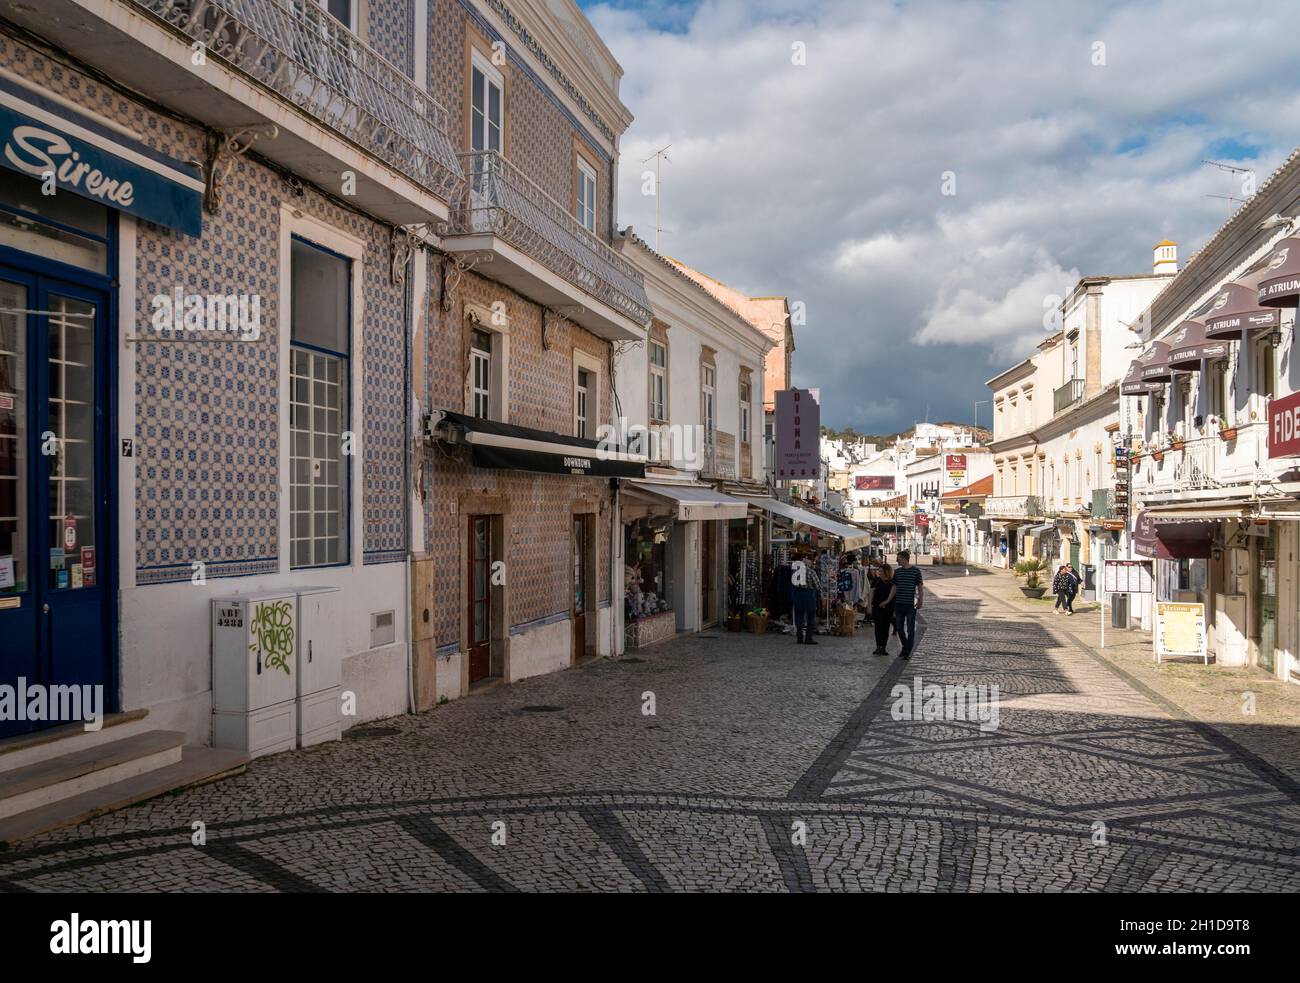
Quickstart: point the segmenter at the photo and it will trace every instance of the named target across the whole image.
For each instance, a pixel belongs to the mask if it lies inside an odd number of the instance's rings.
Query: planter
[[[1164,452],[1154,452],[1151,457],[1158,463],[1162,461],[1164,456]]]
[[[1047,589],[1045,586],[1033,587],[1026,587],[1022,586],[1020,589],[1026,598],[1041,599],[1044,595]]]
[[[747,614],[745,620],[746,626],[746,630],[755,634],[764,634],[767,632],[768,620],[768,615],[763,615]]]
[[[1185,442],[1181,440],[1176,440],[1171,443],[1171,450],[1176,451],[1182,451],[1185,445]]]
[[[733,632],[739,632],[744,630],[745,626],[744,617],[740,615],[732,615],[727,618],[726,625],[727,630]]]
[[[1225,441],[1231,441],[1236,439],[1237,435],[1237,429],[1236,427],[1220,429],[1219,434],[1220,438]]]

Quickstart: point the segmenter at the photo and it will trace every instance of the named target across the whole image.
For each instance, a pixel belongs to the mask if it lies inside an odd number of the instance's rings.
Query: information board
[[[1151,560],[1126,560],[1106,559],[1104,563],[1104,589],[1106,594],[1123,593],[1149,594],[1153,592],[1154,584]]]
[[[1158,661],[1164,657],[1200,657],[1208,664],[1208,652],[1205,622],[1205,605],[1200,603],[1170,602],[1157,602],[1156,641],[1156,656]]]

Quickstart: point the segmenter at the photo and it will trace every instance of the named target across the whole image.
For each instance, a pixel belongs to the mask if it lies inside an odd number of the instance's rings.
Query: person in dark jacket
[[[815,631],[817,606],[821,591],[821,581],[812,562],[795,561],[792,567],[791,586],[796,632],[796,644],[818,644],[813,637]]]
[[[876,644],[873,655],[887,655],[887,644],[893,621],[893,602],[895,591],[891,569],[887,563],[882,562],[879,566],[872,569],[869,579],[871,587],[870,600],[871,615]]]
[[[1066,564],[1059,567],[1052,584],[1053,591],[1056,596],[1055,610],[1065,610],[1067,614],[1073,615],[1073,601],[1078,589],[1078,580],[1070,567]]]

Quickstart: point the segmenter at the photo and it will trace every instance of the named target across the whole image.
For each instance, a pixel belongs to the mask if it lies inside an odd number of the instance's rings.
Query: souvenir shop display
[[[669,565],[668,560],[668,521],[657,523],[647,519],[642,519],[628,525],[625,543],[625,621],[634,622],[672,610],[668,580]]]

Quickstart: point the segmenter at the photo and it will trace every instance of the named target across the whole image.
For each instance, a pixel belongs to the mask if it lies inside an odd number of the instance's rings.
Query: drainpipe
[[[413,671],[412,575],[412,518],[411,514],[412,436],[411,428],[412,404],[416,398],[412,390],[411,369],[415,311],[412,301],[414,261],[424,254],[417,248],[408,262],[404,294],[405,319],[403,362],[403,391],[410,396],[403,399],[403,459],[404,463],[402,489],[404,498],[403,521],[405,599],[405,646],[408,713],[416,713]]]
[[[622,558],[623,540],[620,534],[620,491],[621,483],[617,478],[611,481],[612,488],[611,511],[611,541],[608,553],[609,570],[610,608],[610,644],[609,651],[612,658],[623,655],[621,626],[623,605],[623,600],[618,591],[618,575],[622,564],[615,562]]]

